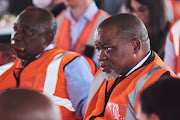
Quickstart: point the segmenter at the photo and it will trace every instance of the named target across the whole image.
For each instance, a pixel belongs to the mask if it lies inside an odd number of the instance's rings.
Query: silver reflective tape
[[[96,93],[99,88],[104,80],[104,77],[102,71],[95,77],[95,78],[91,83],[90,87],[89,94],[87,102],[87,106],[88,106],[93,97]]]
[[[56,87],[56,85],[58,77],[60,64],[62,59],[65,55],[69,53],[74,53],[72,52],[66,51],[68,52],[64,52],[55,56],[55,57],[52,61],[48,66],[47,68],[45,82],[44,87],[43,94],[47,95],[51,100],[53,102],[58,105],[66,107],[68,110],[73,111],[74,111],[74,107],[73,109],[71,101],[65,98],[63,98],[57,97],[53,95],[55,91]]]
[[[99,24],[110,15],[106,14],[103,14],[99,16],[98,20],[97,20],[92,32],[89,39],[88,45],[93,46],[95,46],[94,39],[94,33]]]
[[[126,120],[136,120],[136,117],[134,109],[136,100],[139,93],[139,92],[149,78],[156,72],[161,69],[165,69],[169,71],[171,71],[171,70],[163,66],[156,66],[154,67],[146,74],[139,79],[136,85],[134,90],[128,95],[128,105],[126,115]]]
[[[69,99],[65,98],[58,97],[53,95],[45,95],[48,96],[51,100],[51,101],[57,105],[62,106],[66,108],[70,111],[73,111],[74,113],[75,110],[72,105],[71,101]]]

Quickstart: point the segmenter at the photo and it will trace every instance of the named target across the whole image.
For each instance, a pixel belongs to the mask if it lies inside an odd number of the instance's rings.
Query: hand
[[[15,62],[18,58],[16,50],[21,51],[23,51],[25,49],[23,48],[13,44],[0,44],[0,65],[5,64],[9,59],[13,62]]]

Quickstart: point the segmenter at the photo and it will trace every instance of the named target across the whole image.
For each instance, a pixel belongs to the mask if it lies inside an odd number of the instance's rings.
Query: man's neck
[[[91,3],[93,1],[89,1],[85,0],[86,1],[85,4],[81,4],[78,6],[71,8],[71,14],[73,18],[77,21],[84,13]]]

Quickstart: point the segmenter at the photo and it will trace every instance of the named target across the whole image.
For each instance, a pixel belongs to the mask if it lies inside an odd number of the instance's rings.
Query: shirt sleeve
[[[175,49],[173,44],[171,40],[170,39],[169,34],[168,34],[166,39],[165,48],[164,63],[167,65],[176,73],[176,69],[177,59],[175,52]]]
[[[65,66],[65,74],[67,85],[67,91],[74,108],[75,108],[76,114],[77,114],[82,117],[84,116],[86,109],[87,100],[89,92],[90,84],[93,79],[93,76],[91,72],[91,69],[88,63],[84,58],[85,57],[80,56],[76,58],[75,59]]]

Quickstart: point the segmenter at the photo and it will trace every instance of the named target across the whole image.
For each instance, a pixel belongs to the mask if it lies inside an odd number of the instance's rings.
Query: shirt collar
[[[46,51],[54,48],[54,46],[55,45],[51,44],[47,46],[42,53],[39,54],[34,58],[37,59]],[[26,61],[27,60],[22,60],[22,64],[24,64]]]
[[[128,72],[125,76],[127,76],[131,74],[131,73],[142,65],[143,65],[144,62],[148,59],[151,54],[151,51],[149,51],[149,52],[139,63]],[[120,74],[120,76],[121,76],[121,75]]]
[[[53,44],[51,44],[47,46],[42,53],[38,54],[35,58],[37,59],[38,58],[46,51],[54,48]]]
[[[80,18],[83,17],[87,19],[88,21],[92,20],[95,15],[98,11],[98,9],[94,1],[91,2],[91,3],[84,13]],[[65,15],[70,21],[75,21],[72,16],[71,13],[70,7],[69,9],[68,7]]]

